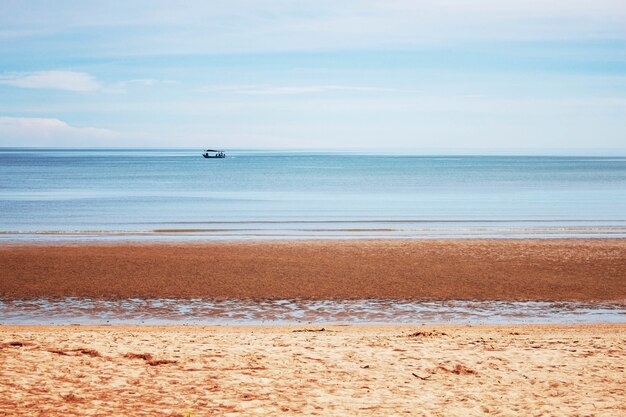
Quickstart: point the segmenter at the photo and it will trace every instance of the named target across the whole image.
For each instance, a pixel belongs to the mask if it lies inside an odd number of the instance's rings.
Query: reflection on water
[[[502,301],[423,301],[401,300],[285,300],[148,299],[98,300],[78,298],[66,298],[57,300],[0,300],[0,324],[42,324],[49,325],[72,324],[186,324],[201,325],[240,324],[289,324],[306,323],[351,324],[521,324],[558,323],[626,323],[626,303],[541,302],[531,301],[506,302]]]
[[[626,157],[552,156],[462,156],[392,155],[379,152],[317,152],[232,150],[224,160],[205,160],[197,149],[105,149],[49,149],[3,148],[0,155],[0,241],[136,240],[191,240],[230,239],[501,237],[626,237]]]
[[[626,238],[626,222],[614,219],[612,227],[597,221],[521,221],[517,220],[495,221],[440,221],[392,220],[361,220],[359,221],[323,221],[295,222],[283,221],[261,222],[215,222],[180,224],[173,223],[161,225],[159,229],[62,230],[0,230],[0,241],[21,242],[44,241],[48,242],[79,241],[187,241],[232,240],[309,239],[370,239],[493,238]]]

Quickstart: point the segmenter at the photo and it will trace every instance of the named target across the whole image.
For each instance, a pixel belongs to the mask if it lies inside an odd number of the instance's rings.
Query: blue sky
[[[318,1],[106,1],[0,1],[0,146],[119,146],[257,148],[380,148],[405,149],[560,148],[626,148],[626,3],[622,0],[554,0],[548,5],[532,0]]]

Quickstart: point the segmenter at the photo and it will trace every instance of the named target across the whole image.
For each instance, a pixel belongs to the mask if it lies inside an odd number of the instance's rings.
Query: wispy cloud
[[[167,80],[148,78],[143,79],[135,79],[118,82],[109,86],[106,86],[103,90],[104,92],[115,93],[125,93],[131,88],[136,86],[148,88],[149,87],[154,87],[158,85],[173,85],[180,84],[180,81],[171,80]]]
[[[44,89],[61,90],[77,92],[89,92],[100,91],[106,93],[125,93],[130,88],[134,86],[147,87],[153,87],[159,84],[174,84],[179,83],[176,81],[147,78],[143,79],[134,79],[107,84],[99,81],[93,75],[83,72],[60,70],[52,70],[50,71],[28,72],[16,72],[0,74],[0,85],[8,85],[14,87],[32,89]]]
[[[387,88],[360,86],[324,85],[309,85],[307,86],[213,86],[203,87],[196,90],[198,92],[219,92],[250,95],[289,95],[316,94],[334,92],[393,92],[398,90]]]
[[[40,89],[54,89],[81,92],[96,91],[102,88],[101,84],[91,75],[83,72],[65,71],[38,71],[40,72],[18,73],[7,73],[0,75],[0,84],[8,85],[21,88]]]
[[[355,0],[306,2],[266,0],[236,0],[217,2],[189,0],[184,8],[170,1],[115,1],[77,5],[69,1],[61,0],[31,8],[20,2],[0,2],[0,38],[19,39],[43,53],[49,53],[51,48],[56,53],[115,56],[164,55],[248,52],[299,51],[387,48],[411,49],[437,44],[480,42],[605,39],[625,39],[626,3],[622,0],[554,0],[547,2],[520,0],[499,1],[495,0]],[[14,52],[17,48],[0,46],[0,50]],[[39,41],[47,36],[46,42]]]
[[[86,142],[95,139],[115,139],[120,135],[116,132],[111,130],[92,127],[77,127],[55,118],[4,117],[0,117],[0,137],[8,141],[15,143],[21,143],[21,141],[27,141],[31,143],[42,143],[49,142],[56,145],[59,140],[68,141],[82,140]]]

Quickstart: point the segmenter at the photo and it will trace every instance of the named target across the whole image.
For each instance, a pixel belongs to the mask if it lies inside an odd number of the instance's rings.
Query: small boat
[[[225,158],[226,156],[224,152],[219,150],[207,149],[201,155],[205,158]]]

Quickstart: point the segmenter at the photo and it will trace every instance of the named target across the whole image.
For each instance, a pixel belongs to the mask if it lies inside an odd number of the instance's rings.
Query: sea
[[[626,237],[626,156],[508,156],[402,155],[380,152],[335,152],[238,150],[228,151],[226,159],[203,159],[200,149],[56,149],[0,148],[0,241],[129,240],[188,240],[410,238]]]
[[[0,243],[132,241],[185,241],[294,239],[567,238],[626,238],[626,156],[508,156],[397,154],[382,152],[228,150],[225,159],[203,159],[200,149],[56,149],[0,148]],[[399,324],[450,323],[480,324],[626,322],[625,303],[519,302],[448,300],[280,300],[149,299],[105,300],[68,297],[64,299],[17,300],[0,298],[0,324],[292,324],[296,323]]]

